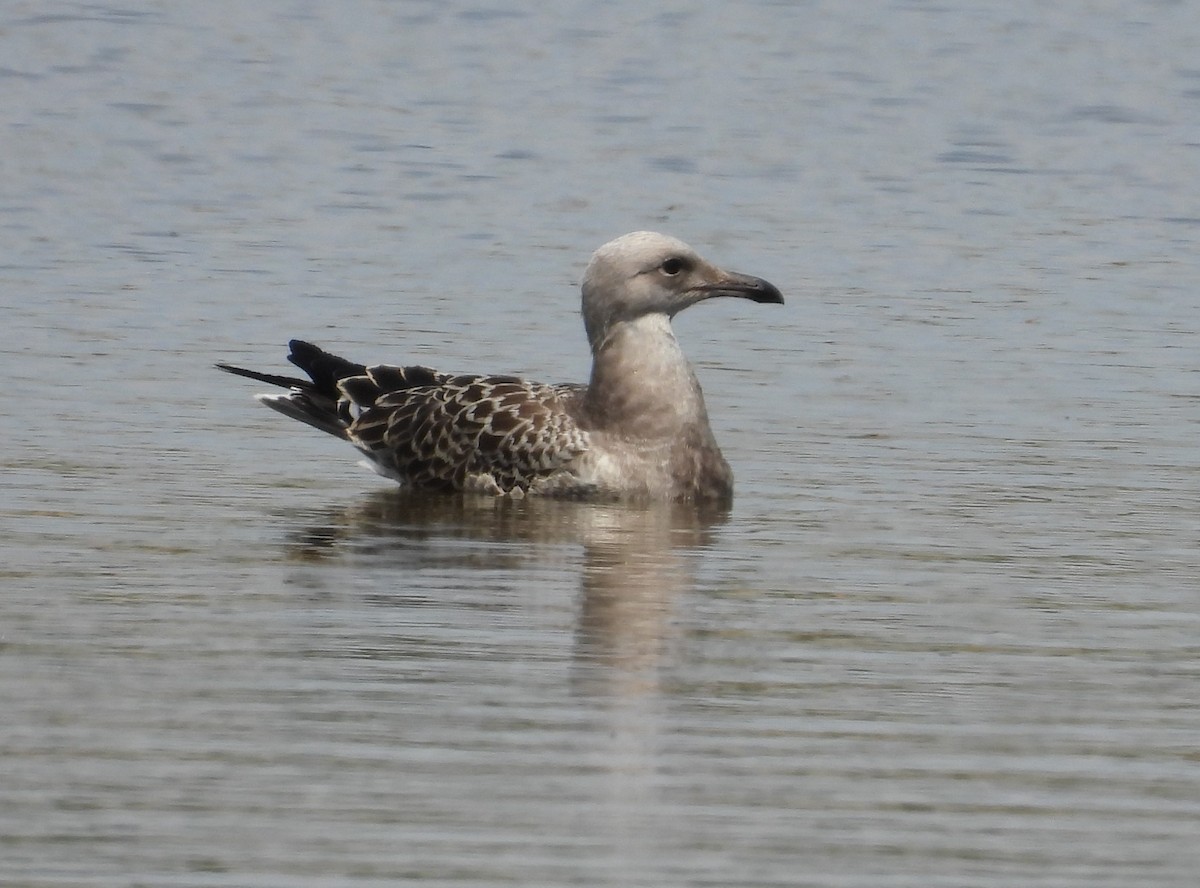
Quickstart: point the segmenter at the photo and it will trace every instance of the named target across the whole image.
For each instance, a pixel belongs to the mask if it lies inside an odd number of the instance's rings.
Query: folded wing
[[[574,392],[572,388],[535,383],[508,376],[434,374],[425,384],[413,384],[415,374],[434,373],[426,368],[402,368],[383,365],[365,368],[364,375],[344,378],[337,383],[342,393],[339,410],[347,423],[345,436],[385,472],[417,486],[446,489],[495,489],[503,492],[524,489],[561,471],[589,446],[587,433],[578,426],[564,407]]]

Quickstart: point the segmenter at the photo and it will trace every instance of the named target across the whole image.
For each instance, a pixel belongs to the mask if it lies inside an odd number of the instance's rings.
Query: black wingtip
[[[319,347],[303,340],[294,339],[289,342],[289,362],[303,370],[312,380],[312,386],[320,393],[336,400],[339,394],[337,384],[343,378],[363,375],[366,371],[365,366],[345,359],[325,351]]]
[[[247,369],[224,363],[219,362],[214,364],[215,368],[225,372],[283,388],[309,387],[311,384],[306,380],[274,374],[269,374]]]

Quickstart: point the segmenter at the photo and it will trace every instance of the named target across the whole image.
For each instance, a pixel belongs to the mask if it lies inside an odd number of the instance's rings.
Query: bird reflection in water
[[[342,557],[369,558],[372,568],[395,570],[398,582],[388,604],[428,601],[431,592],[416,590],[402,578],[417,571],[436,570],[478,587],[502,584],[502,577],[528,583],[551,572],[556,584],[567,578],[578,585],[579,603],[574,635],[575,687],[579,692],[650,693],[659,681],[659,668],[670,641],[673,612],[694,583],[693,564],[699,552],[710,546],[714,530],[727,520],[727,510],[666,503],[644,505],[587,503],[545,499],[516,500],[479,496],[435,496],[383,490],[347,507],[330,511],[294,532],[288,555],[292,563],[326,562]]]

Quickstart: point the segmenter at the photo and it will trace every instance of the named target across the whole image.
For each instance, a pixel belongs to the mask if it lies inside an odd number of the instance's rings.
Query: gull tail
[[[345,439],[350,417],[339,410],[340,391],[337,385],[342,378],[365,375],[365,367],[324,351],[316,346],[301,340],[293,340],[289,343],[290,353],[287,359],[305,372],[311,379],[304,379],[260,372],[221,363],[215,364],[218,369],[236,375],[288,389],[287,394],[259,394],[254,397],[263,404],[283,414],[341,439]]]

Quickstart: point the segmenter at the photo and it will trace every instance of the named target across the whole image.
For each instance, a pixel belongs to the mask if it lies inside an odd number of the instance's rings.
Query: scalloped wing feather
[[[472,488],[504,493],[522,491],[549,481],[588,447],[588,436],[567,413],[566,404],[576,393],[576,388],[532,383],[512,376],[456,375],[439,373],[428,368],[379,366],[366,369],[366,375],[339,381],[343,397],[338,410],[348,420],[347,437],[383,469],[415,486],[459,490]]]

